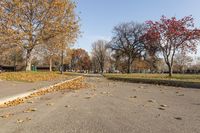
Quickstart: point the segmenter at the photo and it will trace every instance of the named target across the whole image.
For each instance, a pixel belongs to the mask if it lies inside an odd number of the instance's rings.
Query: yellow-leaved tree
[[[76,4],[70,0],[1,0],[0,3],[0,44],[8,45],[15,44],[19,46],[23,46],[26,51],[26,69],[27,71],[31,70],[31,53],[36,46],[41,45],[51,45],[51,47],[63,47],[75,41],[79,34],[79,19],[75,12]],[[52,45],[48,41],[53,39],[56,43]]]

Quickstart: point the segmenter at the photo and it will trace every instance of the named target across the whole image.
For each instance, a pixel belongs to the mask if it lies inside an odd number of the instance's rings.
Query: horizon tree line
[[[79,19],[74,10],[76,6],[76,4],[69,0],[63,1],[36,1],[32,2],[28,1],[9,1],[3,0],[0,4],[0,30],[0,44],[1,60],[8,64],[13,64],[15,67],[18,62],[26,66],[25,70],[29,71],[32,64],[49,64],[49,70],[52,71],[52,67],[55,66],[63,71],[63,67],[73,70],[84,70],[102,73],[106,70],[111,73],[114,70],[120,70],[121,72],[128,73],[134,72],[136,71],[132,68],[144,70],[149,69],[152,73],[162,69],[168,69],[169,76],[172,76],[173,70],[180,69],[179,71],[183,73],[189,65],[192,66],[192,60],[188,54],[191,53],[196,53],[200,38],[200,29],[195,27],[193,18],[190,15],[180,19],[174,17],[168,18],[163,15],[159,21],[146,21],[145,23],[125,22],[115,26],[113,29],[112,39],[108,41],[100,40],[93,42],[91,55],[83,49],[70,49],[73,43],[75,43],[80,33],[79,30]],[[20,7],[23,10],[19,10]]]
[[[106,44],[107,48],[113,50],[113,55],[117,64],[121,59],[125,65],[124,70],[125,68],[127,73],[132,73],[131,66],[136,59],[142,60],[147,62],[146,63],[151,67],[149,68],[153,70],[157,69],[156,63],[160,60],[158,57],[162,55],[165,63],[168,68],[168,73],[171,78],[173,73],[175,56],[180,55],[186,58],[189,53],[197,53],[197,45],[199,44],[200,36],[200,29],[194,27],[194,20],[191,16],[187,16],[181,19],[178,19],[174,17],[168,18],[163,15],[159,21],[148,21],[144,23],[140,23],[132,22],[122,23],[114,27],[113,32],[113,36],[110,42]],[[184,60],[181,60],[182,64],[179,66],[184,66]],[[93,50],[96,55],[98,53]],[[116,69],[118,66],[116,63]],[[176,66],[178,63],[176,61]]]

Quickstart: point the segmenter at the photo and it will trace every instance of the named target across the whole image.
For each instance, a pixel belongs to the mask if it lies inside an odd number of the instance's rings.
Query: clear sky
[[[80,37],[74,47],[82,48],[86,49],[89,53],[91,50],[91,43],[98,39],[102,39],[109,40],[112,36],[112,30],[114,26],[122,22],[127,22],[131,21],[140,22],[144,22],[148,20],[158,20],[163,15],[170,17],[175,16],[179,18],[190,15],[194,16],[196,27],[200,27],[200,0],[76,0],[78,4],[77,7],[77,12],[80,12],[79,15],[81,19],[81,25],[82,37]],[[200,48],[198,54],[200,56]]]

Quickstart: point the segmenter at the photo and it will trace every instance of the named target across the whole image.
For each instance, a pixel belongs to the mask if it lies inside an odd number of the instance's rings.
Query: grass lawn
[[[50,81],[62,78],[65,78],[72,75],[69,74],[69,75],[66,73],[62,75],[58,72],[6,72],[4,73],[0,73],[0,79],[3,80],[19,81],[31,82],[44,81]]]
[[[159,80],[167,80],[178,81],[193,82],[199,82],[200,84],[200,75],[190,74],[174,74],[173,77],[169,77],[168,74],[105,74],[104,76],[108,78],[117,78],[132,79],[144,79]]]

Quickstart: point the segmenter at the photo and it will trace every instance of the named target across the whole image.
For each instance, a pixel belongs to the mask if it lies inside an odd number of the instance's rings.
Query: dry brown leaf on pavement
[[[160,110],[165,110],[165,108],[160,108],[162,107],[158,108]]]
[[[37,110],[36,108],[29,108],[26,110],[22,112],[27,113],[38,111]]]
[[[92,97],[91,96],[87,96],[87,97],[84,98],[86,99],[91,99]]]
[[[32,119],[27,117],[26,120],[26,121],[30,121]]]
[[[131,100],[133,98],[137,98],[137,96],[130,96]]]
[[[29,101],[26,103],[31,103],[29,104],[35,103],[33,101]]]
[[[162,105],[159,106],[163,107],[168,107],[168,105],[162,104]]]
[[[18,123],[23,123],[25,121],[21,119],[19,119],[15,122]]]
[[[174,117],[174,119],[178,120],[182,120],[182,118],[180,117]]]
[[[148,102],[153,103],[157,102],[156,101],[152,99],[151,99],[149,100],[148,101]]]
[[[66,108],[70,108],[72,106],[68,105],[65,105]]]
[[[13,113],[7,113],[5,114],[0,116],[2,118],[8,118],[14,115]]]
[[[53,103],[48,103],[45,105],[49,106],[53,106],[55,104]]]

